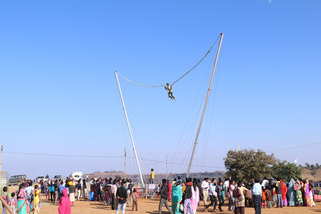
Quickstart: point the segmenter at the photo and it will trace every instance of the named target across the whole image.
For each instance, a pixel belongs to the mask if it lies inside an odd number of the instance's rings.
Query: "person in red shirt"
[[[262,209],[264,204],[264,208],[266,208],[266,192],[267,192],[262,186],[262,194],[261,201],[261,205]]]

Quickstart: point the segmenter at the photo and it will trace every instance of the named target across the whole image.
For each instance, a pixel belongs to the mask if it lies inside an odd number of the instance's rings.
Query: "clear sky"
[[[31,177],[47,174],[51,175],[60,174],[66,175],[79,170],[85,172],[112,170],[123,170],[123,155],[125,146],[128,154],[127,173],[137,173],[134,158],[114,74],[115,69],[131,80],[147,84],[161,84],[172,82],[194,65],[204,54],[222,31],[225,35],[211,94],[197,150],[193,171],[208,171],[224,169],[223,159],[229,149],[245,148],[262,149],[268,152],[274,152],[276,157],[283,160],[314,163],[320,160],[321,125],[321,60],[321,2],[317,0],[243,0],[173,1],[169,0],[155,1],[86,1],[80,0],[60,1],[6,1],[0,2],[0,143],[4,145],[3,167],[10,175],[24,173]],[[120,80],[139,153],[146,173],[152,168],[157,172],[165,172],[167,155],[167,171],[185,173],[208,84],[214,57],[212,52],[196,70],[175,85],[173,90],[177,100],[171,102],[163,88],[142,88]],[[16,154],[11,152],[63,155],[55,156]],[[295,147],[303,144],[316,144],[304,147]],[[100,156],[106,157],[88,157],[75,155]]]

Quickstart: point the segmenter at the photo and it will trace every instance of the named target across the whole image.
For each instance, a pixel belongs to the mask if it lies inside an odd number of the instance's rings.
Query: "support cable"
[[[196,68],[208,55],[212,50],[215,45],[219,39],[220,37],[220,35],[219,35],[213,44],[203,57],[190,69],[180,77],[171,84],[171,86],[175,84],[182,79]],[[136,85],[138,86],[145,87],[163,87],[166,85],[147,85],[135,82],[135,81],[130,80],[119,73],[117,74],[126,81]]]

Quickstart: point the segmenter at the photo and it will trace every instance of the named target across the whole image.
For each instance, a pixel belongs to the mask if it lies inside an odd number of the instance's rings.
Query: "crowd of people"
[[[32,213],[36,214],[40,213],[40,209],[41,205],[40,200],[40,195],[44,196],[46,201],[56,204],[58,203],[58,214],[71,214],[71,206],[75,206],[75,200],[79,200],[81,199],[95,201],[105,201],[106,205],[111,207],[112,210],[116,210],[116,214],[121,210],[125,212],[126,206],[132,206],[132,211],[138,211],[138,194],[131,179],[121,179],[119,176],[114,179],[110,178],[108,179],[96,178],[88,179],[90,178],[80,179],[76,181],[74,179],[66,178],[66,180],[59,179],[59,180],[42,179],[39,181],[33,182],[30,180],[25,181],[20,184],[18,190],[10,193],[8,191],[8,187],[3,187],[2,197],[6,203],[14,213],[23,214]],[[7,208],[2,202],[3,214],[7,214]]]
[[[245,206],[254,207],[256,214],[260,214],[262,208],[282,208],[286,206],[315,206],[314,199],[314,191],[313,186],[308,180],[296,179],[298,180],[291,179],[287,184],[281,179],[265,179],[260,183],[258,179],[253,179],[250,183],[238,182],[226,179],[224,182],[221,178],[215,179],[204,178],[202,182],[198,179],[187,178],[183,180],[179,177],[172,182],[168,181],[170,180],[163,179],[159,192],[160,201],[159,206],[159,213],[162,213],[163,204],[171,213],[179,214],[180,213],[185,213],[195,214],[203,200],[206,213],[211,206],[215,212],[217,210],[223,211],[222,207],[226,201],[228,210],[236,214],[245,214]],[[168,204],[168,201],[172,202],[171,209]]]
[[[206,178],[202,181],[196,178],[189,178],[183,179],[179,176],[172,181],[165,179],[157,187],[154,195],[158,195],[160,200],[158,209],[161,214],[164,204],[171,214],[185,213],[195,214],[202,205],[206,213],[210,209],[223,211],[223,205],[227,206],[229,211],[239,214],[245,213],[245,206],[254,207],[256,214],[261,214],[261,209],[277,207],[281,208],[287,206],[316,206],[313,200],[314,192],[312,184],[307,180],[297,179],[296,181],[293,179],[286,183],[281,179],[265,179],[261,182],[257,179],[253,179],[251,183],[238,182],[227,179]],[[118,214],[121,210],[124,214],[126,207],[132,207],[132,211],[138,211],[138,190],[131,179],[123,179],[118,177],[114,178],[91,178],[81,179],[76,181],[68,178],[65,180],[41,180],[38,182],[33,182],[29,180],[22,183],[17,191],[9,192],[7,187],[3,188],[2,198],[4,199],[14,213],[22,214],[31,213],[40,213],[40,195],[42,194],[46,200],[54,204],[59,204],[58,209],[58,214],[71,214],[71,206],[75,206],[75,200],[81,200],[102,201]],[[154,173],[152,173],[151,180],[154,184]],[[3,214],[7,211],[3,203]],[[171,201],[171,207],[168,205]]]

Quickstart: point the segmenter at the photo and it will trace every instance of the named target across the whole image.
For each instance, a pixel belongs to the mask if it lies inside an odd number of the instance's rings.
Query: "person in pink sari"
[[[191,207],[194,214],[196,213],[198,207],[199,199],[199,188],[197,186],[197,181],[195,178],[193,181],[193,184],[192,188],[194,188],[194,197],[192,197],[191,202]]]
[[[306,202],[306,206],[309,206],[307,207],[311,206],[310,198],[310,194],[309,181],[306,179],[304,186],[304,197]]]
[[[60,199],[58,211],[58,214],[71,214],[71,209],[70,200],[68,196],[68,192],[67,189],[63,189],[63,191],[62,195]]]

